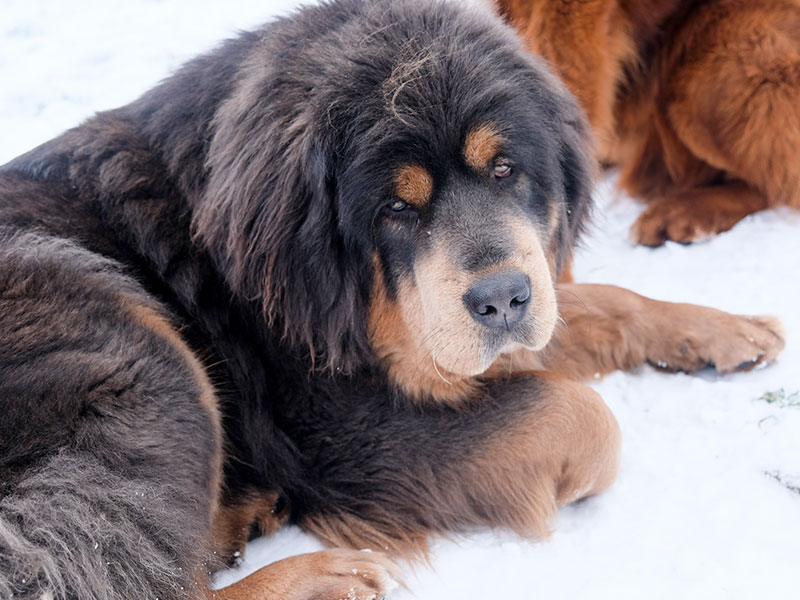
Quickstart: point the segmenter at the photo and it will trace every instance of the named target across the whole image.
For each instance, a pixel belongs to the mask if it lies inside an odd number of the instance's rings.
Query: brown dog
[[[529,49],[549,59],[574,94],[579,98],[595,131],[598,159],[621,167],[620,184],[629,193],[648,202],[648,207],[631,229],[631,238],[638,243],[657,246],[667,240],[689,243],[728,230],[747,215],[777,205],[800,207],[800,24],[800,3],[796,0],[712,0],[708,1],[688,0],[499,0],[500,8],[522,33]]]

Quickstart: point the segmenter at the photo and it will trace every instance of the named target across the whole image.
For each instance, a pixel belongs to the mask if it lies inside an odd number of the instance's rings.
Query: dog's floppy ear
[[[592,152],[593,145],[589,125],[576,103],[569,107],[563,126],[559,157],[563,186],[565,213],[555,234],[557,240],[556,261],[559,273],[569,261],[575,247],[589,220],[593,205],[592,194],[597,176],[597,165]]]
[[[302,100],[280,99],[267,88],[243,85],[221,108],[214,122],[214,134],[208,153],[209,180],[194,213],[195,236],[208,248],[236,295],[261,303],[269,325],[282,333],[284,342],[307,349],[315,365],[349,373],[366,361],[371,352],[365,325],[371,272],[365,248],[347,247],[338,229],[336,179],[327,142],[315,127],[312,113]]]
[[[554,181],[555,193],[561,197],[561,217],[554,235],[556,265],[558,272],[569,262],[575,247],[588,222],[593,207],[592,194],[598,174],[598,166],[593,154],[593,141],[589,123],[577,100],[541,58],[530,56],[526,59],[535,67],[530,74],[533,85],[531,91],[545,106],[545,111],[557,141],[555,148],[558,159],[558,180]],[[546,95],[541,94],[542,87],[552,92]]]

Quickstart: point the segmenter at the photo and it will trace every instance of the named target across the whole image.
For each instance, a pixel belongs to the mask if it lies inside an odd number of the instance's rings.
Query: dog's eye
[[[497,164],[494,168],[494,176],[497,178],[504,178],[509,177],[512,173],[512,167],[507,164]]]
[[[398,212],[402,211],[406,209],[408,205],[405,201],[399,199],[391,203],[389,207],[392,211]]]

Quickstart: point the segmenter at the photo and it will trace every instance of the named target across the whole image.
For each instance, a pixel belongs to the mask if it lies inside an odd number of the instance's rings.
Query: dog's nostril
[[[525,315],[531,294],[529,277],[520,272],[503,272],[477,280],[463,297],[464,302],[474,319],[484,325],[494,328],[509,328],[520,320]]]
[[[516,308],[528,302],[530,298],[530,293],[522,293],[512,299],[510,305],[512,308]]]
[[[477,312],[482,316],[488,316],[492,314],[497,313],[497,309],[493,306],[489,305],[485,305],[485,306],[480,307]]]

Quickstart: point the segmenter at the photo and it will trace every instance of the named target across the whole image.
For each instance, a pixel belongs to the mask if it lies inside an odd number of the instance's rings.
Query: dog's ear
[[[597,175],[597,164],[594,158],[591,134],[587,121],[576,104],[569,107],[562,128],[559,161],[561,169],[564,204],[564,214],[555,235],[557,241],[556,261],[558,272],[570,261],[574,249],[589,220],[593,206],[592,195]]]
[[[534,68],[528,72],[529,93],[538,99],[555,140],[554,148],[558,162],[552,166],[558,175],[552,182],[554,194],[560,197],[561,203],[559,224],[554,234],[554,249],[558,274],[569,263],[574,249],[589,220],[593,208],[592,195],[598,174],[598,165],[594,156],[591,129],[587,119],[577,100],[544,61],[538,57],[528,56],[527,60]],[[542,88],[550,93],[543,94]]]
[[[365,322],[371,279],[367,249],[344,243],[337,214],[337,183],[328,142],[315,130],[313,116],[303,102],[279,104],[269,93],[244,89],[223,105],[214,123],[215,130],[208,154],[209,181],[194,211],[195,235],[210,251],[234,292],[242,298],[261,303],[269,326],[282,333],[284,342],[307,350],[314,364],[339,372],[350,372],[366,361],[371,354]]]

